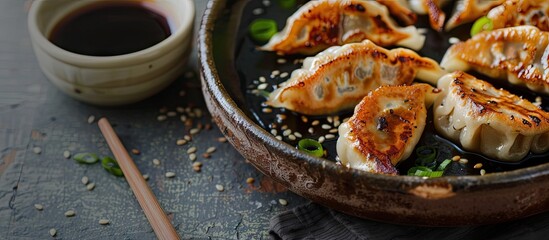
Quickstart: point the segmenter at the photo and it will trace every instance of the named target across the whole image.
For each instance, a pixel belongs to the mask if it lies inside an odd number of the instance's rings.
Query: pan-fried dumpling
[[[427,84],[417,84],[410,86],[382,86],[369,94],[356,106],[353,117],[339,126],[339,136],[336,147],[339,158],[342,164],[353,168],[375,173],[398,174],[395,166],[398,162],[409,157],[419,140],[426,124],[427,108],[429,108],[440,91]]]
[[[484,74],[493,78],[502,79],[507,78],[510,83],[518,85],[524,85],[534,91],[541,93],[549,94],[549,32],[543,32],[532,26],[519,26],[521,27],[504,28],[480,33],[465,42],[460,42],[450,47],[447,51],[441,62],[441,66],[450,72],[457,70],[465,71],[472,69]]]
[[[549,31],[549,1],[545,0],[509,0],[490,10],[486,16],[493,21],[493,29],[525,25],[537,26],[542,31]]]
[[[480,17],[485,15],[490,9],[503,3],[506,0],[458,0],[456,2],[452,16],[448,21],[446,25],[446,32],[462,24],[472,22],[476,20]]]
[[[316,115],[333,113],[352,108],[365,96],[371,91],[383,85],[410,85],[415,78],[435,84],[438,79],[445,73],[433,59],[421,57],[411,50],[401,48],[390,50],[385,49],[376,45],[367,39],[361,43],[353,43],[338,47],[332,47],[313,57],[305,58],[302,68],[292,72],[291,77],[278,88],[270,94],[267,104],[276,107],[282,107],[305,114]]]
[[[390,46],[397,45],[419,50],[424,44],[425,36],[421,35],[414,26],[399,28],[390,17],[386,7],[374,1],[356,0],[319,0],[309,2],[304,5],[288,19],[285,28],[280,32],[274,35],[266,45],[259,48],[262,50],[275,51],[281,54],[291,54],[296,53],[313,54],[332,46],[361,41],[367,39],[381,46]]]
[[[438,83],[438,88],[442,90],[442,94],[436,99],[433,107],[435,127],[439,133],[457,143],[461,144],[464,149],[480,153],[490,157],[504,161],[519,161],[530,151],[537,153],[542,153],[549,150],[549,113],[542,110],[527,100],[512,94],[502,89],[497,89],[487,82],[478,79],[463,72],[458,71],[441,77]]]
[[[403,23],[407,25],[409,25],[414,24],[417,20],[417,16],[410,8],[406,0],[375,0],[379,3],[386,6],[388,9],[391,15],[395,16],[397,18]]]
[[[433,29],[440,32],[442,30],[446,16],[444,12],[440,8],[450,1],[446,0],[410,0],[410,5],[413,11],[419,14],[423,15],[428,14],[429,16],[430,24]]]

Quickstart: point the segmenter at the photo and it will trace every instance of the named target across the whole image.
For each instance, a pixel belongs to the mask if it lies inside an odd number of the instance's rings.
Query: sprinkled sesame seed
[[[90,183],[86,185],[86,187],[88,191],[92,191],[95,187],[96,186],[95,183]]]
[[[288,139],[292,141],[296,140],[296,137],[294,135],[290,134],[288,137]]]
[[[87,176],[83,176],[81,180],[82,184],[87,185],[89,182],[89,178]]]
[[[542,98],[539,96],[538,96],[535,98],[535,102],[542,102]]]
[[[463,158],[462,158],[458,161],[462,164],[467,164],[468,162],[468,160]]]
[[[42,211],[43,209],[43,205],[39,204],[34,204],[35,209],[39,210],[37,211]]]
[[[217,191],[222,192],[224,191],[224,186],[219,184],[216,184],[215,186],[217,190]]]
[[[168,118],[169,117],[173,117],[177,116],[177,112],[173,111],[171,111],[167,113]]]
[[[74,210],[69,210],[67,211],[63,214],[67,217],[72,217],[76,215],[74,214],[76,214]]]
[[[250,177],[246,179],[246,182],[249,184],[253,184],[255,181],[255,179],[251,177]]]
[[[166,115],[159,115],[158,117],[157,115],[157,120],[160,121],[164,121],[168,118],[167,117]]]
[[[67,159],[69,159],[71,156],[71,152],[67,150],[68,151],[64,151],[63,156]]]
[[[482,163],[478,163],[473,166],[474,169],[478,169],[482,168],[483,164]]]
[[[101,225],[105,225],[109,224],[110,221],[107,219],[101,219],[97,222]]]
[[[279,199],[278,202],[283,206],[284,206],[288,205],[288,201],[284,199]]]
[[[209,153],[203,153],[202,156],[204,158],[210,158],[211,156],[211,154]]]
[[[194,135],[200,132],[200,129],[196,128],[192,128],[194,129],[190,129],[189,133],[192,135]]]
[[[287,125],[283,125],[281,128],[281,130],[287,130],[288,128],[288,126]]]
[[[320,127],[323,129],[327,130],[333,128],[331,126],[327,124],[324,124]]]
[[[216,147],[212,146],[213,147],[209,147],[206,151],[206,153],[212,153],[216,151]]]
[[[217,141],[221,143],[223,143],[227,142],[227,139],[224,137],[221,137],[217,138]]]
[[[144,174],[141,176],[145,179],[143,180],[148,180],[149,179],[149,175],[148,174]]]
[[[176,145],[180,146],[186,144],[187,142],[187,141],[183,139],[179,139],[176,141]]]
[[[276,136],[278,132],[276,129],[271,129],[270,134],[271,132],[271,134]]]
[[[308,122],[308,118],[305,116],[301,116],[301,118],[302,122],[307,123]]]
[[[196,147],[192,147],[187,150],[187,154],[195,153],[197,150],[197,148]]]
[[[200,162],[195,162],[191,165],[194,167],[201,167],[204,165]]]
[[[266,82],[266,78],[264,76],[260,76],[259,79],[260,82]]]
[[[176,106],[176,111],[179,113],[184,113],[185,111],[186,110],[182,107],[178,106],[177,108]]]
[[[338,131],[338,129],[336,128],[332,128],[334,129],[330,129],[329,132],[330,133],[337,133]]]
[[[55,235],[56,237],[57,230],[55,228],[51,228],[49,231],[50,236],[54,237]]]
[[[289,136],[292,132],[292,130],[291,129],[287,129],[283,131],[282,135],[285,136]]]
[[[165,175],[165,177],[170,178],[176,177],[174,176],[177,175],[173,172],[166,172]]]
[[[312,134],[313,132],[314,134],[314,129],[312,127],[308,129],[308,132]]]
[[[189,153],[189,158],[191,161],[195,161],[197,159],[197,155],[195,153],[191,153],[190,155]]]
[[[327,120],[329,123],[333,123],[333,117],[332,116],[328,116],[327,119]]]
[[[273,110],[270,108],[263,108],[262,111],[264,113],[272,113]]]
[[[131,152],[135,155],[139,155],[141,153],[140,150],[136,149],[132,149]]]
[[[455,44],[461,41],[459,40],[461,39],[454,37],[450,37],[448,41],[449,41],[450,44]]]
[[[279,135],[274,137],[278,140],[282,140],[282,136]]]
[[[271,76],[276,76],[280,74],[280,71],[278,70],[274,70],[273,72],[272,70]]]
[[[268,0],[263,0],[262,3],[263,5],[267,7],[271,5],[271,2]]]
[[[458,161],[462,158],[458,155],[454,156],[453,156],[451,160],[454,161]]]
[[[481,169],[480,171],[480,175],[483,176],[487,173],[486,172],[485,169]]]
[[[289,73],[288,72],[284,72],[280,74],[281,79],[282,78],[284,78],[288,77]]]
[[[187,120],[187,116],[183,115],[180,116],[180,121],[185,123]]]
[[[315,120],[310,124],[313,126],[319,125],[320,123],[320,121],[319,120]]]
[[[33,150],[34,153],[37,154],[41,154],[42,150],[40,147],[34,147]]]
[[[319,144],[320,143],[323,143],[325,141],[325,137],[324,136],[320,136],[318,139]]]
[[[268,84],[269,83],[263,83],[257,86],[258,91],[259,90],[265,90],[267,88]]]
[[[338,120],[334,120],[334,127],[340,127],[338,126],[342,123]]]
[[[189,135],[185,135],[184,138],[186,141],[191,141],[192,139],[193,138]]]
[[[284,64],[288,61],[286,59],[282,58],[278,58],[277,61],[278,64]]]
[[[335,135],[333,134],[326,134],[325,137],[327,139],[331,139],[335,138]]]
[[[256,15],[260,15],[264,13],[264,10],[261,8],[257,8],[252,10],[252,14]]]
[[[91,124],[95,121],[95,116],[94,115],[90,115],[87,120],[88,123]]]
[[[154,165],[158,165],[157,166],[161,164],[160,160],[158,159],[153,159],[153,161],[152,161]]]
[[[298,132],[295,132],[292,134],[296,136],[294,137],[301,138],[302,138],[302,134]]]

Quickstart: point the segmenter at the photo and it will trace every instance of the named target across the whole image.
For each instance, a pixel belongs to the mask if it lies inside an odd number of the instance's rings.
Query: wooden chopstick
[[[171,222],[161,208],[156,198],[125,148],[119,138],[106,118],[102,118],[97,122],[102,133],[115,157],[125,177],[136,197],[155,233],[158,239],[180,239]]]

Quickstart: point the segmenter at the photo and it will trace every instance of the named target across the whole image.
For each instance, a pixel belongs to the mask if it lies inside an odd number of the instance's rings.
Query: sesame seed
[[[33,150],[34,153],[37,154],[41,154],[42,150],[40,147],[34,147]]]
[[[320,121],[319,120],[315,120],[310,124],[313,126],[319,125],[320,123]]]
[[[308,118],[305,116],[301,116],[301,118],[302,122],[307,123],[308,122]]]
[[[283,206],[284,206],[288,205],[288,201],[284,199],[279,199],[278,202]]]
[[[272,70],[271,76],[276,76],[280,74],[280,71],[278,70],[274,70],[273,72]]]
[[[331,126],[327,124],[324,124],[320,127],[323,129],[327,130],[333,128]]]
[[[224,137],[221,137],[217,138],[217,141],[221,143],[223,143],[227,142],[227,139]]]
[[[71,156],[71,152],[67,150],[68,151],[64,151],[63,156],[67,159],[69,159]]]
[[[478,169],[482,168],[483,164],[482,163],[478,163],[473,166],[474,169]]]
[[[192,139],[190,135],[185,135],[184,138],[186,141],[191,141]]]
[[[280,74],[281,79],[282,78],[284,78],[288,77],[289,73],[288,72],[284,72]]]
[[[539,96],[538,96],[535,98],[535,102],[542,102],[542,98]]]
[[[71,210],[66,211],[64,214],[66,217],[71,217],[75,216],[75,211]]]
[[[277,61],[278,64],[284,64],[288,61],[286,59],[282,58],[278,58]]]
[[[332,116],[328,116],[327,119],[327,120],[329,123],[333,123],[333,117]]]
[[[191,165],[194,167],[201,167],[204,165],[200,162],[195,162]]]
[[[224,191],[224,186],[219,184],[215,185],[215,186],[217,190],[217,191],[222,192]]]
[[[181,115],[180,117],[180,121],[185,123],[187,120],[187,116],[185,115]]]
[[[272,113],[272,109],[270,108],[263,108],[262,111],[264,113]]]
[[[192,169],[193,167],[193,171],[197,172],[201,172],[201,167],[197,167],[193,166]]]
[[[159,115],[158,117],[157,115],[157,120],[160,121],[164,121],[168,118],[167,117],[166,115]]]
[[[264,13],[264,10],[261,8],[257,8],[252,10],[252,14],[256,15],[260,15]]]
[[[278,140],[282,140],[282,136],[279,135],[274,137]]]
[[[152,161],[154,165],[158,165],[156,166],[160,165],[160,160],[158,159],[153,159],[153,161]]]
[[[326,134],[325,137],[327,139],[331,139],[335,138],[335,135],[333,134]]]
[[[179,113],[184,113],[185,109],[182,107],[178,106],[177,108],[176,106],[176,111]]]
[[[321,143],[323,143],[325,141],[325,137],[323,136],[322,136],[318,138],[318,142]]]
[[[271,129],[271,131],[270,131],[272,135],[275,135],[276,136],[278,132],[276,129]]]
[[[287,125],[283,125],[281,128],[281,130],[287,130],[288,128],[288,126]]]
[[[341,123],[339,120],[334,120],[334,127],[338,127]]]
[[[171,111],[167,113],[168,118],[169,117],[173,117],[177,116],[177,112],[173,111]]]
[[[195,161],[197,159],[197,155],[195,153],[191,153],[190,155],[189,153],[189,158],[191,161]]]
[[[86,187],[88,191],[92,191],[95,187],[96,186],[95,183],[90,183],[86,185]]]
[[[210,158],[211,156],[211,154],[207,153],[203,153],[202,156],[204,158]]]
[[[139,155],[141,153],[140,150],[136,149],[132,149],[131,152],[135,155]]]
[[[39,204],[34,204],[35,209],[39,210],[37,211],[42,211],[43,209],[43,205]]]
[[[338,129],[336,128],[332,128],[334,129],[330,129],[329,132],[330,133],[337,133],[338,131]]]
[[[87,185],[89,182],[89,178],[87,176],[83,176],[81,180],[82,184]]]
[[[301,138],[302,138],[302,134],[298,132],[295,132],[292,134],[296,136],[294,137]]]
[[[282,135],[285,136],[289,136],[292,132],[292,130],[291,129],[287,129],[283,131]]]
[[[271,4],[272,3],[268,0],[263,0],[262,3],[265,7],[269,7]]]
[[[187,150],[187,154],[195,153],[197,150],[197,148],[196,147],[192,147]]]
[[[314,134],[314,129],[312,127],[308,129],[308,132],[312,134],[313,132]]]
[[[49,231],[50,236],[54,237],[55,235],[56,237],[57,230],[55,228],[51,228]]]
[[[468,162],[468,160],[463,158],[462,158],[458,161],[462,164],[467,164]]]
[[[487,173],[486,172],[485,169],[481,169],[480,171],[480,175],[483,176]]]
[[[246,182],[249,184],[253,184],[255,181],[255,179],[251,177],[250,177],[246,179]]]
[[[94,115],[90,115],[87,120],[88,123],[91,124],[95,121],[95,116]]]
[[[459,40],[461,39],[454,37],[450,37],[448,40],[450,44],[455,44],[461,41]]]
[[[210,147],[206,150],[206,153],[212,153],[216,151],[216,147],[212,147],[214,146]]]
[[[265,90],[267,88],[268,84],[269,83],[263,83],[257,86],[258,91],[259,90]]]
[[[166,172],[165,175],[165,177],[170,178],[176,177],[174,176],[177,175],[173,172]]]
[[[200,129],[196,128],[191,129],[189,132],[191,135],[194,135],[200,132]]]
[[[284,120],[288,117],[284,114],[277,114],[276,116],[279,121]]]
[[[264,76],[260,76],[259,79],[260,82],[266,82],[266,78]]]
[[[454,161],[458,161],[462,158],[458,155],[454,156],[453,156],[451,160]]]
[[[147,174],[143,174],[142,177],[145,178],[143,179],[147,181],[149,179],[149,175]]]
[[[105,225],[109,224],[110,221],[107,219],[101,219],[97,222],[101,225]]]
[[[183,139],[179,139],[176,141],[176,145],[181,146],[187,143],[187,141]]]
[[[290,134],[288,137],[288,139],[292,141],[296,140],[296,137],[294,135]]]

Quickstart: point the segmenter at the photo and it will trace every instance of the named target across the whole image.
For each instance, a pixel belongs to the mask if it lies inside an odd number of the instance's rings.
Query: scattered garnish
[[[430,167],[428,168],[434,169],[436,165],[436,160],[437,152],[436,148],[429,146],[421,146],[416,149],[417,160],[416,158],[416,165],[421,166]]]
[[[277,1],[282,8],[288,8],[286,9],[294,7],[296,3],[296,0],[279,0]]]
[[[489,31],[493,29],[493,21],[489,18],[485,16],[484,16],[476,20],[471,29],[470,33],[471,37],[483,31]]]
[[[118,176],[122,176],[124,175],[118,164],[116,160],[110,157],[103,157],[101,162],[104,169],[113,175]]]
[[[251,37],[255,40],[261,42],[265,42],[269,41],[271,37],[277,33],[278,26],[277,25],[276,21],[275,21],[271,19],[260,19],[262,18],[254,20],[251,24],[250,23],[249,29]]]
[[[87,164],[93,164],[99,161],[99,156],[98,158],[97,154],[91,153],[79,153],[75,155],[74,155],[73,159],[78,162],[80,163]]]
[[[324,156],[324,151],[322,146],[320,142],[314,140],[312,139],[307,138],[300,140],[298,143],[298,149],[307,153],[313,156],[320,157]]]

